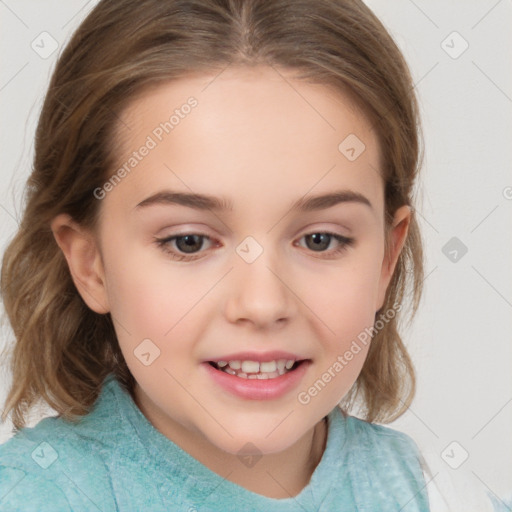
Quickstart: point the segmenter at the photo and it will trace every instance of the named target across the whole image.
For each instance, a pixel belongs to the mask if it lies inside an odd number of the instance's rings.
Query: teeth
[[[259,362],[251,361],[242,361],[241,364],[242,371],[246,373],[258,373],[260,370],[260,364]],[[236,361],[237,364],[240,364],[240,362]],[[231,363],[230,361],[230,365],[231,367]]]
[[[264,362],[260,363],[260,371],[263,372],[269,373],[270,372],[275,372],[277,368],[277,364],[276,361],[271,361],[269,362]]]
[[[273,361],[261,362],[248,360],[244,361],[237,360],[227,361],[218,361],[216,364],[218,368],[231,375],[235,375],[242,378],[249,379],[264,379],[275,378],[284,374],[292,368],[296,361],[294,360],[289,360],[282,359]]]

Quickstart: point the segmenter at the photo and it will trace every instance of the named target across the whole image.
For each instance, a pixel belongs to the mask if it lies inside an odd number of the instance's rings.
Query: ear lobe
[[[389,235],[389,253],[384,256],[381,272],[381,276],[379,285],[378,300],[379,307],[377,311],[384,306],[386,292],[392,277],[399,257],[406,240],[411,218],[411,210],[409,206],[405,205],[396,210],[394,217],[392,226]]]
[[[98,313],[103,314],[109,312],[108,300],[106,290],[102,260],[96,241],[93,235],[81,227],[67,214],[60,214],[51,221],[51,229],[58,245],[66,258],[70,272],[75,285],[82,298],[89,308]]]

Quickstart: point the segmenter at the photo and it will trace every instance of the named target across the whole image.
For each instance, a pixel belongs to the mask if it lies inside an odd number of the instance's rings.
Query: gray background
[[[418,393],[408,413],[389,426],[410,434],[429,458],[435,481],[457,478],[468,488],[476,486],[499,495],[512,491],[512,345],[511,341],[512,307],[512,148],[512,4],[510,0],[454,1],[366,0],[392,34],[409,62],[421,104],[426,150],[417,206],[426,246],[425,293],[419,313],[405,335],[418,375]],[[16,229],[21,207],[21,194],[30,169],[36,121],[54,62],[74,29],[97,1],[0,0],[0,33],[2,64],[0,71],[1,162],[0,173],[0,252]],[[10,374],[3,366],[0,375],[0,404],[4,404]],[[47,32],[57,41],[58,49],[48,56],[38,54],[31,45],[39,45],[39,53],[51,50],[50,39],[41,32]],[[13,340],[7,324],[2,326],[0,346]],[[44,415],[51,415],[53,410],[43,407],[35,412],[30,424],[34,424]],[[0,427],[0,443],[11,436],[9,423]]]

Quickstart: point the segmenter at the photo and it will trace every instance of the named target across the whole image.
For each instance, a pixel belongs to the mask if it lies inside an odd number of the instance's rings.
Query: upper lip
[[[283,359],[284,360],[291,360],[300,361],[309,358],[302,357],[293,353],[284,351],[274,350],[276,351],[258,352],[251,351],[232,353],[227,355],[206,359],[205,362],[232,361],[247,361],[266,362]]]

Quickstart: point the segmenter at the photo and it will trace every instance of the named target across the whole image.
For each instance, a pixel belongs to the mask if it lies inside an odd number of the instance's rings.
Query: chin
[[[264,455],[269,455],[282,452],[286,450],[292,446],[295,440],[275,439],[272,441],[262,438],[252,438],[248,435],[236,436],[232,439],[224,443],[215,443],[218,448],[228,453],[241,458],[246,457],[260,457]]]
[[[307,433],[308,429],[305,427],[303,432],[299,431],[296,425],[288,425],[287,429],[284,424],[278,424],[283,418],[278,421],[273,421],[268,423],[253,421],[245,427],[242,424],[236,427],[231,424],[225,426],[229,434],[219,436],[218,433],[213,438],[204,433],[210,443],[214,444],[218,448],[228,453],[239,456],[248,455],[267,455],[284,451],[299,441],[300,438]]]

